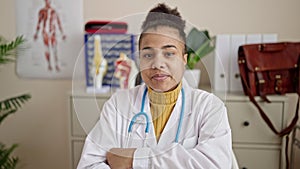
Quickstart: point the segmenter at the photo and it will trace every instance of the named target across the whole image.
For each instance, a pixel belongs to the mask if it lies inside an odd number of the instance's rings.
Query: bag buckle
[[[275,91],[281,93],[282,91],[282,84],[281,75],[275,75],[276,82],[275,85]]]
[[[242,59],[237,61],[239,62],[237,63],[242,64],[246,62],[244,61],[246,60]]]
[[[275,79],[281,79],[281,75],[275,75]]]
[[[258,51],[263,51],[264,47],[263,43],[262,45],[261,43],[258,47]]]

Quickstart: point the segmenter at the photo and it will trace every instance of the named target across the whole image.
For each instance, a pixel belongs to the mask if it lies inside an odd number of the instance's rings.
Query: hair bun
[[[172,9],[164,4],[165,3],[161,3],[159,4],[154,8],[149,11],[150,12],[157,12],[161,13],[170,14],[181,18],[181,16],[177,9],[177,8]]]
[[[167,26],[172,27],[178,29],[182,36],[185,36],[185,34],[183,34],[185,27],[185,21],[183,20],[182,19],[180,14],[177,9],[177,8],[172,9],[163,3],[161,3],[157,5],[157,6],[150,10],[145,20],[142,25],[142,33],[150,28],[155,28],[158,26]]]

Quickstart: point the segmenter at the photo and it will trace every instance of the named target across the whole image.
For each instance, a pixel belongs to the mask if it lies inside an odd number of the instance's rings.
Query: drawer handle
[[[246,121],[242,124],[246,127],[250,125],[250,122]]]

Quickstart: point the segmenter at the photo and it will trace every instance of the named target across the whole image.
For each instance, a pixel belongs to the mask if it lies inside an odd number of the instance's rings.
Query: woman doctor
[[[91,169],[108,168],[116,169],[141,168],[158,168],[201,169],[218,168],[227,169],[231,168],[231,130],[228,122],[226,109],[222,101],[212,94],[201,90],[190,88],[183,78],[187,56],[185,52],[185,35],[184,30],[185,24],[176,8],[172,9],[164,4],[159,4],[149,12],[142,26],[142,33],[139,40],[139,54],[141,75],[144,83],[132,89],[119,91],[113,94],[109,100],[105,103],[101,113],[100,118],[93,130],[87,136],[81,158],[77,169],[87,168]]]

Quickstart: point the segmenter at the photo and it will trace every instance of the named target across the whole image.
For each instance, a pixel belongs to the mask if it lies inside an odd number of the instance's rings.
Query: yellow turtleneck
[[[179,94],[181,89],[182,84],[180,83],[174,90],[162,93],[153,91],[151,88],[148,88],[148,92],[150,103],[150,109],[151,111],[154,128],[157,140],[159,140],[159,138],[169,118],[176,103]]]

